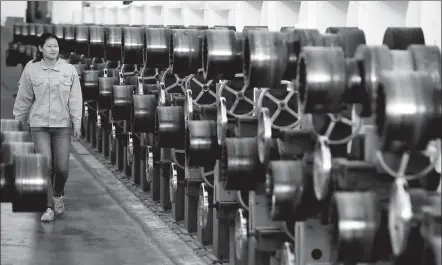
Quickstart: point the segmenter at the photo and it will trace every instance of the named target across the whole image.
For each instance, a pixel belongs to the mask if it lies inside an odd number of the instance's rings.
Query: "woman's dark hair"
[[[43,46],[48,39],[52,38],[58,41],[57,42],[57,43],[61,43],[60,42],[56,35],[55,35],[51,33],[46,32],[42,34],[41,34],[39,38],[38,39],[38,46],[44,47]],[[42,60],[43,59],[43,55],[37,47],[37,51],[36,58],[33,59],[32,63],[38,62]]]

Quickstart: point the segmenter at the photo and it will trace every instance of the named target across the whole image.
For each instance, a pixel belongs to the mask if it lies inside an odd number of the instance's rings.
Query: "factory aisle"
[[[75,157],[71,156],[70,163],[70,175],[67,185],[65,201],[66,213],[58,218],[52,223],[40,223],[40,213],[12,213],[12,206],[8,204],[1,204],[1,260],[3,265],[45,265],[110,264],[142,265],[141,264],[163,265],[174,264],[164,254],[159,247],[144,234],[141,228],[113,199],[106,191],[79,163]]]
[[[171,264],[188,265],[202,265],[207,264],[195,254],[194,249],[185,242],[138,199],[108,170],[97,160],[79,143],[73,143],[71,148],[70,169],[65,198],[66,212],[53,223],[44,223],[40,221],[41,213],[12,213],[12,204],[1,204],[1,265],[81,265],[85,264],[94,265],[104,264],[109,265],[167,265]],[[13,89],[5,88],[3,81],[1,95],[1,118],[13,118],[12,109],[14,102]],[[9,70],[3,67],[2,71]]]

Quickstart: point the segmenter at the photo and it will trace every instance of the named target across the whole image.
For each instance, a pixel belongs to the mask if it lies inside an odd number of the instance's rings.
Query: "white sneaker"
[[[42,214],[41,221],[46,222],[50,222],[54,220],[54,212],[51,208],[47,208],[47,209],[43,215]]]
[[[56,214],[60,215],[64,213],[65,209],[64,203],[63,200],[63,196],[59,196],[61,197],[53,197],[54,205],[54,209]]]

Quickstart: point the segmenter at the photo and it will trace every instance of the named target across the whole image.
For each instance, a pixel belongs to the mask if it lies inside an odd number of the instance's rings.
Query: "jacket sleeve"
[[[29,112],[33,104],[35,99],[32,85],[28,69],[26,66],[22,74],[18,86],[18,91],[13,109],[13,114],[16,120],[20,120],[25,122],[28,120]]]
[[[70,93],[68,104],[70,115],[74,128],[75,129],[80,129],[81,127],[82,114],[83,106],[83,101],[81,88],[79,79],[78,74],[75,68],[72,65],[73,73],[73,81]]]

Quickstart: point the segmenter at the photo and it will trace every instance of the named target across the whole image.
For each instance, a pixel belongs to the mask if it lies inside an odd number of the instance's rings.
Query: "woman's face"
[[[56,39],[52,38],[47,38],[42,48],[40,45],[39,48],[40,52],[42,52],[44,58],[46,58],[52,60],[56,59],[58,55],[59,51],[58,43]]]

